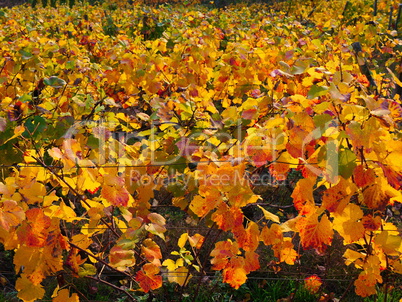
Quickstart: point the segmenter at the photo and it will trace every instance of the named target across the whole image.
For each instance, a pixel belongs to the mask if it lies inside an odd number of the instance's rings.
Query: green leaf
[[[348,149],[344,149],[340,151],[339,156],[339,167],[338,171],[340,176],[344,177],[346,179],[350,177],[353,173],[353,171],[356,166],[356,156],[352,150]]]
[[[24,125],[27,130],[22,134],[23,136],[28,138],[32,136],[33,137],[35,138],[38,134],[42,134],[47,127],[47,125],[46,121],[43,117],[39,116],[33,116],[35,117],[30,117],[25,123]]]
[[[80,266],[78,273],[79,277],[83,277],[87,276],[94,275],[98,272],[97,271],[94,265],[86,263],[81,267]]]
[[[21,55],[23,59],[27,60],[31,58],[32,58],[33,54],[32,56],[32,53],[24,49],[20,49],[22,50],[19,50],[19,52]]]
[[[328,87],[324,86],[322,86],[312,85],[309,91],[308,92],[308,96],[307,94],[308,99],[313,99],[315,98],[326,94],[328,90]]]
[[[61,88],[65,86],[66,84],[66,82],[62,79],[59,78],[55,76],[52,76],[43,80],[45,84],[54,88]]]
[[[295,62],[294,66],[291,67],[290,73],[293,75],[303,74],[310,66],[310,64],[308,60],[299,60]]]
[[[333,120],[332,116],[328,114],[320,114],[322,115],[317,115],[313,117],[314,123],[316,126],[317,127],[321,128],[325,127],[325,125],[329,122]]]

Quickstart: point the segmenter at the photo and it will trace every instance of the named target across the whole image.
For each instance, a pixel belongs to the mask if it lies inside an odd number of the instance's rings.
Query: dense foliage
[[[58,283],[52,297],[55,301],[79,301],[79,296],[66,277],[88,278],[122,291],[132,300],[134,291],[150,292],[162,287],[163,278],[184,288],[194,276],[203,277],[213,270],[222,272],[223,281],[238,289],[246,281],[249,274],[260,269],[264,255],[272,251],[272,260],[263,268],[278,272],[286,265],[295,267],[304,261],[305,251],[314,250],[318,259],[328,257],[330,247],[336,242],[341,248],[346,266],[355,268],[354,291],[363,298],[375,294],[378,284],[386,283],[402,274],[400,221],[394,211],[401,201],[402,159],[400,81],[402,45],[394,15],[390,21],[388,11],[398,9],[396,1],[381,1],[376,14],[364,0],[352,1],[313,1],[302,4],[290,1],[270,6],[259,4],[249,6],[237,5],[218,10],[215,6],[162,5],[156,8],[134,3],[109,2],[94,7],[88,4],[23,7],[0,10],[0,107],[0,154],[2,169],[0,188],[0,241],[6,250],[13,251],[13,261],[18,278],[15,287],[22,301],[34,301],[43,297],[46,277],[57,276]],[[162,204],[174,206],[187,217],[188,229],[174,238],[165,236],[170,223],[160,210]],[[272,204],[264,201],[261,192],[274,192],[279,186],[291,190],[292,212],[278,200]],[[306,288],[320,296],[325,293],[320,276],[306,277]],[[121,275],[122,283],[108,282],[102,277],[109,272]],[[215,243],[214,228],[224,235]],[[200,225],[208,227],[210,231],[193,231]],[[172,249],[160,249],[168,241]],[[244,215],[251,207],[253,215]]]

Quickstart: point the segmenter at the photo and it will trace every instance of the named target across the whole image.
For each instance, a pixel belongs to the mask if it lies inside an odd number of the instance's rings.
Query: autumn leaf
[[[159,267],[161,264],[160,260],[162,256],[160,248],[152,239],[148,238],[143,241],[143,244],[141,248],[142,252],[148,261]]]
[[[381,224],[381,217],[379,216],[372,217],[371,215],[367,215],[362,218],[362,223],[365,229],[369,231],[374,231],[380,228]]]
[[[26,211],[25,213],[27,220],[23,222],[17,231],[18,237],[20,241],[28,246],[37,247],[42,247],[45,245],[48,234],[48,229],[51,223],[51,219],[45,215],[42,209],[37,208],[33,208]]]
[[[262,230],[260,235],[260,239],[264,242],[265,245],[275,245],[280,244],[283,240],[283,233],[281,227],[277,224],[272,224],[271,227],[264,226]]]
[[[83,266],[80,267],[78,272],[78,276],[82,278],[86,276],[88,276],[95,275],[97,272],[97,270],[95,266],[91,264],[87,263],[84,263]]]
[[[199,217],[203,217],[206,215],[220,203],[220,199],[210,200],[205,198],[201,196],[197,195],[192,200],[190,204],[190,209]]]
[[[65,288],[58,291],[57,296],[52,299],[52,302],[79,302],[79,297],[77,293],[74,293],[70,296],[69,290]]]
[[[246,251],[250,251],[251,252],[256,250],[258,246],[259,242],[259,236],[260,234],[258,225],[254,222],[250,221],[247,226],[247,228],[243,231],[245,232],[240,232],[240,237],[237,233],[236,229],[239,228],[243,229],[243,228],[239,226],[233,231],[237,241],[239,243],[239,247],[240,247]]]
[[[317,293],[319,290],[322,284],[321,278],[316,275],[312,275],[304,279],[304,286],[307,290],[313,294]]]
[[[244,258],[240,257],[235,257],[231,259],[230,263],[223,271],[223,282],[227,283],[232,287],[236,289],[237,289],[246,282],[247,278],[247,273],[244,267],[245,267],[245,263]]]
[[[313,187],[315,182],[315,178],[303,178],[305,179],[300,179],[297,183],[295,188],[291,196],[293,198],[293,202],[295,206],[295,207],[301,214],[308,213],[312,210],[312,206],[314,205],[313,191]]]
[[[328,189],[323,192],[322,202],[321,206],[330,212],[342,213],[349,202],[351,197],[355,193],[356,189],[353,183],[348,180],[343,178],[344,177],[339,177],[339,182],[334,186]]]
[[[170,282],[174,282],[179,284],[181,286],[186,286],[191,278],[192,278],[192,276],[189,272],[188,268],[184,267],[186,266],[181,266],[176,269],[172,270],[169,270],[168,275],[168,279]]]
[[[166,266],[169,271],[173,271],[180,267],[184,265],[184,261],[183,258],[180,258],[175,261],[171,259],[167,259],[161,264],[164,266]]]
[[[245,261],[244,268],[247,274],[253,271],[259,270],[260,266],[259,260],[259,256],[256,252],[252,251],[248,251],[246,252],[245,253]]]
[[[238,253],[239,251],[238,244],[239,243],[228,240],[226,241],[221,241],[216,243],[215,246],[214,250],[212,251],[210,255],[214,258],[210,261],[213,265],[213,269],[218,270],[220,270],[226,267],[226,266],[229,262],[230,258],[235,257]]]
[[[147,215],[147,219],[151,222],[146,225],[145,229],[149,232],[153,234],[158,236],[164,240],[165,238],[164,236],[164,232],[166,232],[166,228],[165,227],[166,221],[164,217],[159,214],[155,213],[151,213]]]
[[[354,204],[348,204],[343,210],[340,214],[338,212],[331,214],[334,218],[333,223],[333,227],[344,239],[344,244],[350,244],[358,240],[363,237],[365,233],[365,229],[362,221],[361,220],[363,216],[363,212],[359,206]]]
[[[367,186],[375,182],[376,175],[373,169],[365,169],[363,165],[360,165],[355,168],[353,172],[354,178],[356,185],[362,188]]]
[[[277,223],[280,223],[279,217],[278,216],[273,214],[265,209],[259,205],[258,206],[262,211],[264,215],[265,219],[270,220]]]
[[[120,246],[116,245],[110,250],[109,258],[110,262],[110,266],[111,265],[119,270],[123,271],[130,267],[134,266],[135,264],[134,250],[130,249],[125,249]]]
[[[79,254],[79,250],[75,248],[72,248],[69,252],[65,261],[64,264],[73,274],[73,275],[78,276],[79,270],[80,265],[84,263],[86,260],[87,259],[82,259],[80,255]]]
[[[400,256],[402,252],[402,239],[399,233],[397,232],[391,232],[387,230],[385,230],[376,235],[374,239],[374,243],[381,249],[383,250],[386,255],[393,256]]]
[[[299,256],[294,247],[293,243],[292,243],[290,238],[284,238],[284,241],[279,244],[273,246],[274,253],[275,257],[277,257],[279,261],[280,262],[284,262],[289,265],[294,265],[296,260]]]
[[[45,292],[44,288],[40,285],[36,285],[31,282],[25,275],[24,275],[17,279],[15,287],[18,292],[18,298],[22,299],[25,302],[34,302],[34,301],[42,299],[45,293]]]
[[[200,249],[204,243],[205,237],[197,233],[192,236],[190,236],[189,235],[188,240],[191,246],[197,249]]]
[[[7,231],[8,231],[13,227],[18,226],[25,218],[25,211],[19,206],[18,205],[16,201],[7,199],[6,200],[2,200],[2,202],[0,210],[0,226],[6,230]]]
[[[102,187],[101,196],[108,200],[112,205],[119,206],[127,206],[130,198],[130,195],[124,185],[124,179],[120,177],[116,176],[108,175],[104,175],[104,182]]]
[[[219,228],[225,231],[231,230],[232,229],[236,227],[234,226],[241,226],[244,218],[244,216],[240,208],[234,207],[230,207],[226,204],[225,203],[221,203],[218,207],[217,209],[212,215],[211,219],[216,222]]]
[[[363,265],[363,271],[359,275],[358,279],[354,281],[355,289],[356,294],[362,297],[366,297],[372,295],[376,293],[375,287],[377,283],[382,283],[383,281],[380,270],[380,266],[381,262],[377,255],[369,255]]]
[[[327,216],[323,215],[320,221],[317,213],[313,213],[306,217],[302,217],[297,223],[297,228],[299,232],[301,238],[301,242],[304,249],[316,249],[319,253],[323,253],[326,249],[327,245],[331,244],[333,236],[333,227]]]
[[[159,267],[151,263],[145,263],[141,270],[137,272],[135,280],[140,284],[142,290],[147,293],[151,290],[154,290],[162,286],[162,277],[159,275],[157,275],[160,271]]]

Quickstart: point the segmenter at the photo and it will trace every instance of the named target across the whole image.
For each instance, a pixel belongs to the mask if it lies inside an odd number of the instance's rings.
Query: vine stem
[[[354,283],[357,278],[355,277],[356,278],[352,279],[345,291],[339,299],[339,300],[338,302],[344,301],[343,300],[346,296],[348,292]]]
[[[87,206],[91,209],[91,207],[87,201],[66,181],[65,181],[63,177],[59,175],[55,172],[42,161],[34,156],[30,156],[33,158],[37,161],[37,163],[49,171],[57,178],[65,184],[73,193],[76,196]],[[109,225],[106,220],[103,217],[99,219],[102,222],[106,225],[107,229],[108,227],[116,237],[120,237],[120,236],[117,232],[113,227],[114,226]]]
[[[86,276],[85,278],[99,282],[111,287],[123,293],[132,301],[137,301],[132,295],[125,290],[117,286],[102,279],[90,276]]]
[[[124,275],[131,279],[132,281],[136,281],[135,280],[131,275],[126,272],[118,270],[102,259],[96,256],[90,252],[78,246],[73,243],[69,242],[70,246],[71,246],[86,254],[91,257],[95,259],[110,269],[114,271]]]

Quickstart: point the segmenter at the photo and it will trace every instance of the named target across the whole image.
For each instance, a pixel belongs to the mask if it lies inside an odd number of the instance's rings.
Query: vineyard
[[[0,301],[100,301],[99,292],[108,292],[107,301],[402,301],[402,117],[402,5],[393,0],[277,1],[262,3],[223,2],[93,1],[69,1],[30,1],[20,6],[0,8],[0,293]]]

